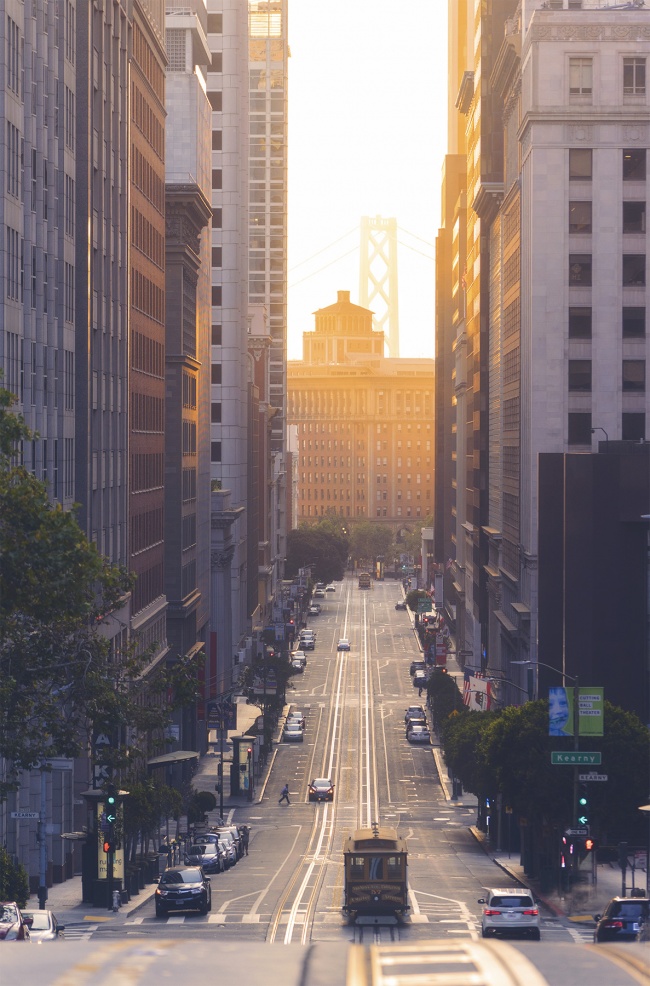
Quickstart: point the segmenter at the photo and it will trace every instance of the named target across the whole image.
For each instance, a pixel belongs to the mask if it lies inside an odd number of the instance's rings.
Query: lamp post
[[[591,432],[592,436],[596,431],[602,431],[605,437],[606,449],[607,451],[609,439],[607,431],[602,427],[596,426],[591,428]]]

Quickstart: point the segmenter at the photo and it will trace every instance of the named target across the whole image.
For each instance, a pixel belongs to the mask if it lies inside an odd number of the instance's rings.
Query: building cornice
[[[566,23],[562,17],[562,23],[533,23],[527,36],[526,43],[543,42],[565,42],[582,41],[595,42],[600,41],[617,43],[623,41],[650,41],[650,24],[644,25],[640,23],[621,24],[621,11],[616,22],[601,23],[591,22],[585,24],[581,17],[580,23]],[[638,12],[647,18],[647,10]]]

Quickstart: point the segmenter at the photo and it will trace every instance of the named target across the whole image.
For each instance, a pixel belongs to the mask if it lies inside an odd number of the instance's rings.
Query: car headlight
[[[163,888],[158,887],[156,890],[156,895],[165,896],[167,895],[169,891]]]

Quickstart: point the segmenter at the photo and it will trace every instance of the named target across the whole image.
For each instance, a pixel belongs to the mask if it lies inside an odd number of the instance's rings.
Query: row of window
[[[311,518],[332,515],[352,517],[351,506],[340,506],[338,510],[330,505],[320,504],[309,504],[301,510],[301,517]],[[414,512],[410,506],[406,508],[404,512],[402,506],[398,505],[394,514],[398,517],[404,516],[408,518],[413,516],[418,518],[422,516],[421,507],[416,507]],[[356,506],[354,516],[358,518],[362,518],[366,517],[366,511],[364,506]],[[389,516],[387,507],[376,507],[376,517],[385,517]]]
[[[569,180],[574,181],[591,181],[593,177],[593,148],[569,148]],[[622,149],[622,180],[627,181],[646,181],[646,149],[642,148]]]
[[[570,392],[592,392],[592,361],[588,359],[569,359],[568,364],[568,388]],[[646,386],[645,360],[639,359],[626,359],[622,361],[621,384],[623,392],[645,392]]]
[[[622,310],[620,331],[622,338],[645,338],[646,332],[646,311],[645,307],[624,306]],[[568,322],[568,334],[570,339],[590,339],[592,335],[592,307],[569,307]]]
[[[646,254],[622,254],[622,265],[621,282],[623,287],[640,287],[646,285]],[[592,285],[592,254],[569,254],[568,279],[569,286],[583,287]]]
[[[592,414],[588,412],[571,412],[568,416],[568,444],[591,446],[594,432],[599,430],[592,425]],[[621,438],[625,441],[646,441],[646,417],[644,412],[623,412],[621,418]]]
[[[569,57],[569,96],[589,97],[593,95],[594,58],[586,56]],[[646,94],[646,58],[641,56],[622,57],[622,87],[623,97],[630,96],[641,96]]]
[[[623,201],[622,206],[622,233],[627,234],[646,233],[646,201]],[[592,233],[592,201],[569,201],[569,233]]]

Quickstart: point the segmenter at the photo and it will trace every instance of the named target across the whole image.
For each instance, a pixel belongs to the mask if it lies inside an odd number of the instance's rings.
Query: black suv
[[[594,915],[597,924],[594,934],[594,942],[642,940],[647,934],[648,924],[650,920],[650,899],[639,897],[614,897],[608,903],[603,914]]]
[[[197,910],[202,914],[207,914],[211,909],[211,888],[210,881],[205,875],[201,867],[195,866],[179,866],[166,869],[161,876],[155,895],[155,911],[157,917],[166,916],[170,911],[187,910]]]

